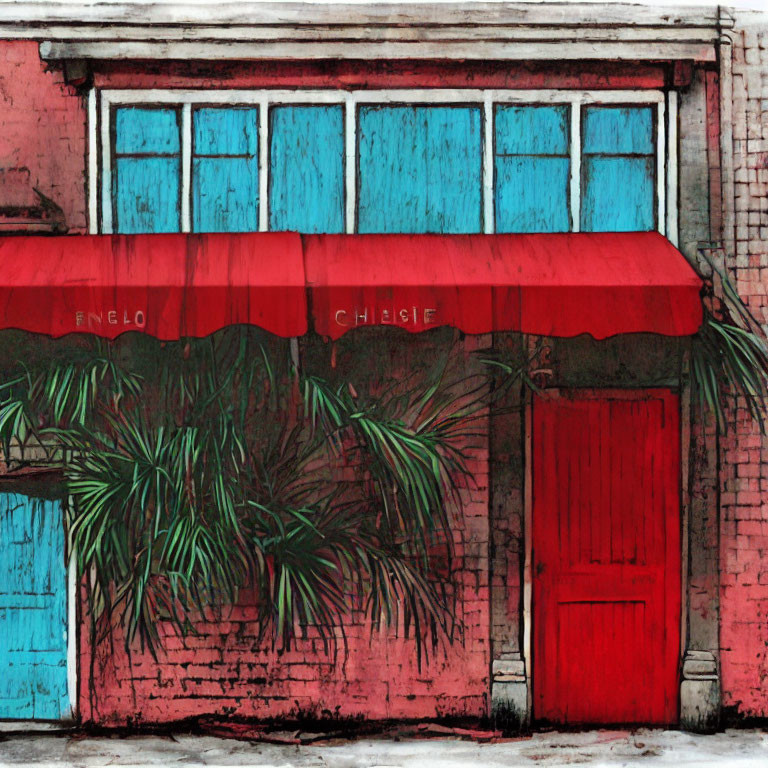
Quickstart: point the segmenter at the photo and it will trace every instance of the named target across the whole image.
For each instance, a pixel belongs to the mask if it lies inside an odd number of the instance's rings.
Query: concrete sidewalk
[[[48,766],[52,768],[106,766],[256,766],[332,768],[451,768],[462,766],[489,768],[516,766],[641,766],[649,768],[657,766],[736,766],[740,768],[768,768],[768,731],[748,730],[731,730],[711,736],[700,736],[674,731],[640,729],[636,731],[594,731],[574,733],[541,733],[525,738],[483,744],[455,739],[415,739],[398,741],[390,739],[339,740],[309,746],[275,745],[184,734],[164,736],[100,737],[45,732],[20,734],[0,731],[0,766]]]

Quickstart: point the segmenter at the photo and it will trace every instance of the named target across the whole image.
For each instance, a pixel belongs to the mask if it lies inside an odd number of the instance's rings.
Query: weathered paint
[[[216,61],[265,59],[278,60],[316,59],[395,60],[404,58],[484,61],[496,59],[517,61],[587,59],[684,60],[715,61],[719,28],[714,10],[696,9],[697,14],[659,14],[618,3],[615,11],[579,11],[577,6],[565,17],[561,10],[548,11],[545,5],[535,13],[520,10],[513,4],[444,5],[438,15],[428,4],[421,8],[418,4],[389,5],[331,4],[284,6],[239,4],[237,13],[227,13],[228,4],[206,6],[192,5],[193,13],[163,13],[151,6],[139,10],[135,19],[123,10],[116,25],[106,11],[99,8],[98,17],[105,22],[89,25],[87,31],[65,26],[40,44],[43,58],[75,60],[88,59],[180,60],[193,59]],[[148,35],[145,26],[164,31]],[[643,28],[633,28],[639,18]]]
[[[508,62],[394,61],[387,62],[330,60],[322,62],[311,61],[289,62],[272,61],[220,62],[214,67],[196,62],[167,62],[160,71],[147,71],[146,67],[129,62],[100,62],[94,73],[94,84],[101,88],[182,88],[187,87],[220,88],[451,88],[516,88],[526,89],[549,88],[599,90],[635,88],[666,88],[668,67],[663,64],[643,62],[530,62],[514,65]]]
[[[685,336],[695,333],[702,323],[701,279],[673,246],[658,233],[570,233],[451,236],[441,235],[307,235],[303,237],[306,277],[315,332],[334,339],[365,325],[395,325],[415,333],[447,324],[472,335],[512,329],[533,335],[570,337],[588,333],[599,340],[621,333],[649,332]]]
[[[339,233],[344,231],[345,192],[344,131],[344,110],[341,105],[321,106],[302,106],[275,106],[270,112],[270,126],[269,229],[274,230],[289,230],[307,233]]]
[[[706,103],[706,128],[708,168],[708,195],[710,203],[708,207],[710,236],[708,240],[715,242],[719,240],[722,232],[722,176],[720,154],[720,89],[718,73],[713,71],[707,71],[705,75]]]
[[[195,624],[196,632],[180,638],[163,622],[158,627],[163,645],[156,659],[135,644],[130,658],[125,655],[122,632],[100,646],[94,660],[93,697],[88,690],[91,665],[87,628],[81,629],[81,661],[80,712],[84,720],[107,725],[162,722],[205,715],[275,718],[305,715],[328,718],[365,716],[373,719],[466,716],[487,716],[490,692],[488,462],[487,415],[481,412],[473,426],[479,437],[466,437],[466,460],[473,480],[458,479],[457,502],[449,505],[455,552],[450,562],[457,598],[456,616],[464,635],[431,651],[429,661],[419,668],[413,637],[405,637],[403,625],[372,633],[361,606],[352,604],[336,656],[325,652],[316,628],[298,628],[295,644],[289,651],[274,650],[259,621],[259,597],[255,592],[241,591],[239,603],[219,618],[210,614]],[[452,346],[453,332],[447,329],[419,335],[400,334],[394,329],[364,329],[354,344],[337,343],[337,369],[349,370],[357,383],[362,375],[383,386],[444,356],[452,348],[453,364],[467,367],[467,376],[477,369],[473,351],[487,347],[488,336],[471,336]],[[302,341],[302,359],[327,359],[330,347],[314,336]]]
[[[211,108],[203,107],[193,111],[192,182],[192,229],[197,232],[221,232],[254,231],[258,229],[259,191],[258,128],[260,111],[256,108]]]
[[[591,107],[584,107],[583,116],[582,145],[583,150],[582,165],[581,230],[586,231],[642,231],[655,229],[655,153],[652,109],[648,107]]]
[[[581,225],[582,231],[649,231],[655,229],[654,204],[654,176],[655,158],[585,156],[582,161],[582,196]]]
[[[115,110],[115,151],[114,200],[117,231],[124,233],[167,232],[178,231],[180,226],[180,124],[178,110],[167,108],[148,108],[125,107]]]
[[[115,119],[115,150],[117,154],[178,154],[180,147],[179,128],[177,110],[170,108],[123,107],[116,110]]]
[[[426,107],[395,106],[391,107],[360,107],[358,115],[358,231],[362,233],[408,232],[467,233],[482,231],[482,115],[480,107],[442,106]]]
[[[583,193],[581,228],[587,231],[640,231],[654,229],[657,199],[663,209],[663,185],[656,189],[659,155],[653,125],[660,106],[584,106],[561,104],[496,105],[480,136],[483,92],[444,95],[445,103],[426,92],[404,95],[419,106],[387,106],[390,94],[377,95],[370,106],[357,92],[342,104],[272,105],[269,116],[237,102],[270,99],[268,93],[232,94],[233,106],[125,107],[116,108],[115,133],[117,212],[119,230],[130,232],[187,230],[189,206],[192,210],[192,232],[247,231],[260,228],[337,233],[357,222],[357,232],[466,233],[481,230],[503,232],[562,232],[570,230]],[[157,177],[179,170],[184,183],[156,184]],[[309,93],[306,98],[332,102],[343,97],[341,93]],[[346,153],[354,155],[346,137],[357,142],[357,168],[344,161]],[[270,190],[275,198],[260,215],[260,197]],[[584,115],[583,164],[580,152],[578,120]],[[122,94],[113,96],[118,103],[143,99]],[[184,114],[183,134],[179,151],[179,110]],[[153,97],[173,101],[173,91]],[[192,101],[205,105],[205,94],[199,93]],[[553,91],[538,98],[560,98]],[[260,179],[260,165],[270,166]],[[111,124],[104,122],[105,142]],[[187,173],[190,154],[191,186]]]
[[[495,210],[496,232],[555,232],[568,231],[570,227],[569,204],[569,130],[570,108],[566,106],[495,106]]]
[[[678,715],[678,672],[680,637],[680,444],[678,396],[667,390],[625,391],[613,394],[575,390],[561,396],[549,392],[534,399],[532,432],[533,502],[533,714],[536,719],[558,723],[674,723]]]
[[[59,719],[70,714],[67,686],[67,603],[63,521],[60,502],[32,498],[16,493],[0,493],[0,667],[4,671],[0,680],[0,719]]]
[[[179,228],[180,161],[178,157],[117,157],[115,165],[116,190],[115,205],[117,231],[123,233],[176,232]]]
[[[530,62],[511,65],[507,62],[369,62],[361,61],[287,62],[256,61],[215,65],[187,62],[168,62],[159,67],[140,62],[97,63],[93,81],[98,86],[121,88],[170,87],[208,88],[313,87],[343,88],[458,87],[615,89],[668,87],[669,67],[662,63],[622,62]],[[722,664],[725,702],[744,714],[765,716],[768,711],[765,681],[768,668],[765,627],[766,581],[760,553],[765,551],[766,512],[761,500],[761,439],[740,412],[737,430],[723,445],[722,593],[724,610]],[[31,169],[31,183],[62,207],[71,232],[82,231],[85,225],[85,191],[83,167],[85,152],[84,99],[64,83],[64,71],[41,63],[36,42],[5,41],[0,59],[0,103],[3,109],[0,149],[6,165]],[[740,105],[735,109],[734,138],[746,148],[748,121],[752,147],[737,156],[737,205],[738,225],[739,287],[755,312],[764,313],[764,268],[757,210],[765,195],[765,164],[754,116],[764,114],[759,95],[751,86],[757,61],[767,50],[756,42],[747,45],[741,32],[736,36],[735,62],[745,70],[736,79]],[[680,238],[687,256],[696,258],[696,243],[719,238],[719,179],[714,175],[719,153],[717,116],[710,109],[706,118],[712,134],[710,185],[694,176],[706,155],[695,143],[705,116],[697,111],[689,88],[681,93],[681,218],[703,223],[704,230],[690,226]],[[717,470],[713,459],[703,489],[694,489],[711,515],[699,521],[713,545],[705,553],[712,582],[718,562],[715,552],[720,528],[717,521],[717,496],[709,485]],[[691,595],[704,622],[716,624],[717,608],[701,581]],[[509,594],[510,611],[518,609],[515,594]],[[508,544],[512,549],[520,546],[513,531]],[[712,236],[705,230],[712,215]],[[712,203],[702,191],[709,185]],[[508,570],[509,574],[519,573],[514,564]],[[713,90],[713,110],[718,99]]]
[[[164,340],[207,336],[229,325],[250,324],[282,337],[300,336],[307,332],[307,295],[301,237],[295,233],[231,233],[82,236],[74,249],[70,237],[0,237],[0,261],[5,265],[0,280],[0,328],[18,328],[55,337],[77,332],[113,339],[128,331],[140,331]]]
[[[614,155],[619,154],[650,154],[654,152],[652,107],[619,107],[597,106],[584,108],[583,147],[585,153]]]
[[[33,41],[4,41],[0,45],[0,171],[13,172],[28,180],[26,194],[35,198],[35,188],[61,209],[63,219],[71,234],[86,231],[85,156],[86,150],[86,121],[84,103],[74,88],[65,84],[63,72],[41,62],[37,43]],[[0,207],[16,205],[18,198],[7,176],[0,182]]]

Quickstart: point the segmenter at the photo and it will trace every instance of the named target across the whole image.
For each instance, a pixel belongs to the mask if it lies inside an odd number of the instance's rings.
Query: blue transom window
[[[606,95],[569,92],[441,91],[417,92],[187,92],[142,100],[141,92],[102,92],[102,153],[100,219],[103,232],[299,231],[305,233],[497,233],[665,230],[669,209],[665,189],[674,176],[666,164],[665,96],[657,92],[610,92]]]

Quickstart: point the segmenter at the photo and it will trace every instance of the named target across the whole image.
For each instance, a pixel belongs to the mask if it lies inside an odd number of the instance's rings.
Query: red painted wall
[[[459,490],[462,506],[453,526],[455,547],[454,571],[458,598],[457,618],[464,628],[463,640],[438,650],[419,668],[413,638],[404,638],[402,630],[372,634],[361,612],[356,610],[345,628],[346,650],[341,640],[336,660],[325,652],[317,632],[312,630],[289,651],[280,654],[269,647],[269,639],[260,641],[254,595],[243,595],[239,605],[224,613],[221,622],[210,616],[196,624],[198,632],[185,638],[172,634],[165,636],[156,660],[146,651],[134,646],[129,656],[125,651],[121,634],[99,645],[95,658],[91,657],[87,622],[81,624],[79,666],[79,709],[82,720],[108,726],[142,723],[159,723],[208,715],[265,718],[296,717],[363,717],[373,719],[413,719],[458,716],[480,717],[489,714],[490,682],[490,640],[488,486],[487,446],[472,451],[470,461],[475,483]],[[478,432],[487,433],[487,421],[477,421]],[[467,339],[465,349],[476,346],[476,337]]]
[[[194,64],[181,62],[129,64],[117,62],[102,64],[93,80],[98,87],[125,88],[167,88],[180,87],[203,88],[329,88],[353,89],[382,88],[518,88],[522,89],[553,88],[593,89],[662,88],[671,77],[671,68],[662,64],[642,62],[559,62],[555,64],[543,62],[522,63],[515,65],[500,61],[478,62],[397,61],[386,62],[352,61],[304,62],[256,62],[227,64],[217,63]]]
[[[734,413],[729,435],[721,441],[721,521],[720,532],[721,630],[720,635],[723,702],[732,715],[768,718],[768,441],[749,418],[745,409],[740,408]],[[734,97],[732,106],[734,209],[730,211],[735,230],[735,241],[727,262],[739,292],[764,328],[768,322],[768,148],[768,105],[759,79],[768,67],[768,30],[737,26],[733,38],[732,60]]]
[[[0,208],[19,205],[19,197],[36,199],[32,188],[36,188],[63,210],[65,220],[70,232],[83,232],[86,228],[86,116],[84,98],[77,95],[74,89],[66,85],[61,71],[50,71],[40,59],[36,41],[0,41],[0,175]]]
[[[321,708],[346,714],[365,713],[373,717],[401,717],[456,713],[481,714],[487,711],[489,653],[487,459],[480,456],[482,487],[473,492],[464,519],[466,529],[461,576],[463,581],[462,612],[466,627],[465,643],[420,672],[416,667],[412,642],[380,637],[369,643],[367,630],[358,621],[348,632],[350,648],[344,665],[333,666],[319,651],[319,641],[310,639],[283,657],[252,649],[253,608],[244,603],[221,623],[203,622],[200,635],[183,641],[172,637],[157,662],[138,650],[129,661],[116,642],[114,656],[94,659],[98,707],[94,710],[87,688],[91,654],[82,642],[80,707],[84,718],[119,723],[139,714],[146,720],[167,720],[205,712],[231,712],[264,716]],[[526,65],[513,68],[498,62],[477,63],[399,62],[373,64],[361,62],[184,65],[178,64],[105,65],[95,76],[95,84],[106,87],[412,87],[605,88],[664,87],[672,73],[665,65],[627,62],[606,67],[594,62]],[[722,443],[721,549],[721,660],[724,703],[744,715],[768,716],[768,505],[764,502],[768,481],[766,445],[741,413],[736,431]],[[35,41],[0,41],[0,208],[17,203],[20,183],[35,187],[62,209],[70,233],[86,229],[86,119],[84,98],[64,82],[62,72],[41,62]],[[768,183],[766,155],[761,148],[737,156],[737,265],[738,287],[765,321],[766,264],[764,205]],[[768,134],[758,132],[765,109],[759,94],[748,93],[746,44],[734,47],[734,93],[742,108],[736,109],[734,137],[741,142],[765,140]],[[718,154],[717,95],[713,75],[709,75],[707,131],[711,158]],[[710,212],[714,240],[718,240],[720,219],[719,165],[710,163]],[[509,568],[509,620],[519,609],[516,559]],[[518,530],[512,526],[509,536],[514,540]]]
[[[720,544],[721,566],[721,633],[720,637],[723,696],[723,704],[743,716],[768,717],[768,506],[766,502],[768,487],[765,468],[768,455],[764,441],[744,410],[739,410],[734,432],[721,443],[723,490],[721,496],[721,539]]]

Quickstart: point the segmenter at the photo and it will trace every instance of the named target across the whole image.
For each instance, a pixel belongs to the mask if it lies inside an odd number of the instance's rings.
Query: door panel
[[[67,607],[64,535],[61,505],[57,502],[33,498],[13,493],[0,493],[0,672],[0,719],[60,719],[70,714],[67,686]]]
[[[537,398],[533,406],[533,675],[534,718],[557,723],[673,723],[677,720],[680,599],[679,475],[680,471],[679,405],[677,396],[665,389],[610,393],[576,391]]]

